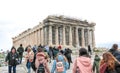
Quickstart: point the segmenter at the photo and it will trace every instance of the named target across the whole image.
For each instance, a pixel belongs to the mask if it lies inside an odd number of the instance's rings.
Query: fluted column
[[[49,26],[49,46],[53,45],[52,44],[52,26]]]
[[[95,37],[94,30],[92,30],[92,46],[94,49],[95,45]]]
[[[88,36],[87,40],[87,44],[90,45],[90,32],[88,28],[87,30],[87,36]]]
[[[79,44],[79,40],[78,35],[79,37],[78,32],[78,27],[76,27],[76,45],[78,48]]]
[[[69,37],[69,45],[72,46],[72,27],[70,25]]]
[[[63,26],[63,45],[65,46],[66,45],[66,41],[65,32],[65,26]]]
[[[44,41],[45,41],[44,33],[45,35],[44,30],[44,26],[41,30],[41,39],[40,37],[41,41],[41,45],[45,45]]]
[[[84,34],[84,28],[82,28],[82,38],[81,36],[82,40],[82,47],[85,47],[85,43]]]
[[[56,37],[55,38],[56,44],[58,47],[58,27],[56,25]]]

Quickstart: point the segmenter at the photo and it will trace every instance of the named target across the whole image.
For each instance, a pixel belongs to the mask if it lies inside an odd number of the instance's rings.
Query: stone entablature
[[[48,16],[43,22],[44,24],[50,22],[54,23],[55,25],[57,23],[68,24],[66,25],[70,24],[68,25],[78,26],[78,25],[86,27],[86,26],[91,27],[95,26],[96,24],[95,23],[91,23],[87,22],[87,20],[82,21],[78,19],[73,18],[75,19],[71,18],[70,18],[63,16]]]
[[[74,46],[78,45],[82,47],[87,47],[87,45],[92,45],[90,46],[95,47],[95,39],[94,34],[95,28],[93,27],[97,24],[93,23],[90,23],[85,20],[84,21],[78,20],[80,19],[71,18],[63,16],[49,16],[44,20],[43,21],[43,22],[36,26],[31,29],[30,28],[26,30],[17,36],[13,38],[13,44],[16,48],[17,46],[18,48],[19,44],[23,44],[24,48],[25,47],[29,45],[33,46],[33,45],[37,44],[36,45],[42,44],[43,45],[55,46],[62,45],[64,47],[76,47]]]

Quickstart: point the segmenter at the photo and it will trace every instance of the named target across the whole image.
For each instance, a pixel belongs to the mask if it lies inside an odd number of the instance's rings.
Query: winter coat
[[[20,57],[23,55],[24,49],[21,45],[17,50],[18,53]]]
[[[39,65],[42,64],[44,65],[45,69],[45,73],[50,73],[50,71],[48,67],[47,60],[46,61],[44,52],[40,52],[36,54],[35,67],[37,68],[36,73],[37,73]]]
[[[113,48],[109,50],[110,54],[111,52],[112,54],[120,63],[120,51],[116,49]]]
[[[97,70],[96,71],[96,73],[99,73],[99,69],[100,57],[99,56],[95,56],[94,62],[93,65],[93,71]]]
[[[92,73],[92,66],[91,59],[88,57],[81,56],[79,57],[74,61],[73,68],[73,73],[76,73],[77,68],[77,66],[80,72],[81,73]]]
[[[58,55],[57,58],[58,61],[62,61],[64,66],[64,71],[61,73],[66,73],[67,69],[68,69],[69,65],[67,61],[65,61],[65,57],[62,55]],[[53,72],[57,73],[56,69],[56,65],[57,61],[55,60],[54,59],[53,65],[51,71],[51,73],[55,73]]]
[[[6,57],[5,62],[9,61],[8,62],[8,65],[16,66],[18,63],[18,54],[17,53],[13,54],[12,52],[9,52]],[[13,58],[14,56],[14,60]]]

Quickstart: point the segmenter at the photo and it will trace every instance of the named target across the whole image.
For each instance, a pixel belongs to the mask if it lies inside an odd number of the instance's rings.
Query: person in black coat
[[[72,59],[71,56],[72,50],[68,48],[66,50],[65,48],[65,53],[64,54],[66,57],[68,61],[69,65],[69,70],[70,68],[70,63],[72,63]]]
[[[92,51],[90,45],[88,45],[88,51],[89,55],[92,55]]]
[[[13,69],[13,73],[16,73],[16,65],[18,65],[18,55],[16,51],[16,48],[14,47],[12,47],[11,50],[7,55],[5,61],[5,63],[8,63],[8,73],[11,73],[12,71],[11,71],[13,67]]]
[[[22,61],[22,60],[24,49],[21,43],[20,46],[17,50],[17,51],[19,55],[19,59],[21,65]]]

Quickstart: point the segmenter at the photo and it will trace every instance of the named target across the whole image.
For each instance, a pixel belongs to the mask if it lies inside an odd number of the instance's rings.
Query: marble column
[[[84,29],[83,27],[81,33],[82,31],[82,38],[81,36],[82,40],[82,47],[84,48],[85,47],[85,43],[84,34]]]
[[[72,27],[70,25],[69,37],[69,45],[72,46]]]
[[[65,40],[66,42],[65,31],[65,26],[63,26],[63,44],[65,47],[66,43]]]
[[[41,30],[41,45],[45,45],[44,40],[45,40],[44,33],[45,35],[44,30],[44,26]]]
[[[78,32],[78,27],[76,27],[76,47],[79,47],[79,43]]]
[[[87,29],[87,36],[88,36],[87,40],[87,44],[90,45],[90,31],[91,30]]]
[[[52,26],[49,26],[49,46],[53,45],[52,44]]]
[[[94,30],[92,30],[92,46],[94,49],[95,45],[95,37]]]
[[[40,45],[40,37],[41,39],[40,32],[40,28],[38,31],[38,45]]]
[[[55,38],[56,44],[58,47],[58,27],[56,25],[56,37]]]

